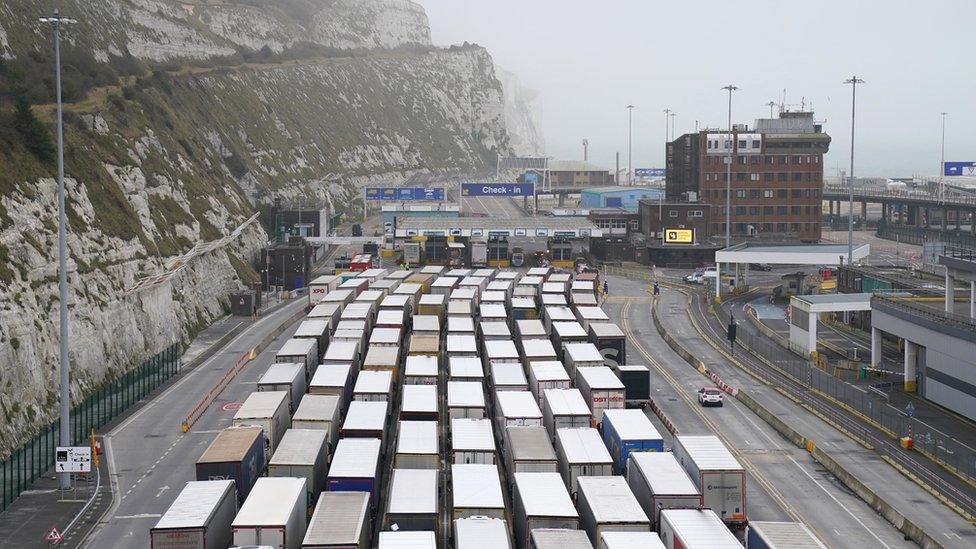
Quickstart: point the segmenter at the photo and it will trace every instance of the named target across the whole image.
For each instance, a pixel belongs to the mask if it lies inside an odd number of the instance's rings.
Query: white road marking
[[[841,502],[797,462],[792,458],[794,457],[787,455],[788,459],[796,465],[796,467],[826,494],[839,506],[847,512],[852,518],[884,547],[890,549],[890,546],[885,543],[874,531],[869,528],[847,507]]]
[[[160,518],[162,515],[158,513],[142,513],[144,514],[126,515],[121,515],[112,517],[117,520],[128,519],[158,518]]]

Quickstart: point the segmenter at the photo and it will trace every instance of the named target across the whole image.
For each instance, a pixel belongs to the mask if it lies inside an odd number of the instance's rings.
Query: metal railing
[[[976,197],[953,195],[947,194],[944,200],[939,201],[939,197],[924,191],[910,190],[893,190],[870,187],[855,186],[853,192],[855,200],[862,199],[902,200],[908,202],[922,202],[943,205],[966,206],[976,206]],[[823,195],[839,195],[843,197],[849,196],[850,190],[846,185],[824,185]]]
[[[180,344],[174,344],[131,370],[112,380],[105,382],[83,401],[71,409],[70,424],[71,441],[73,445],[87,445],[86,440],[91,430],[100,428],[157,388],[179,371],[181,356]],[[11,452],[0,464],[0,511],[4,510],[37,479],[54,465],[55,449],[59,444],[60,421],[56,420],[43,428],[30,440]]]
[[[914,295],[907,295],[902,292],[894,291],[890,292],[875,292],[872,298],[872,309],[879,304],[883,307],[889,307],[945,325],[951,325],[966,331],[976,332],[976,322],[969,316],[945,311],[921,304],[913,300]],[[936,295],[944,296],[944,292]]]

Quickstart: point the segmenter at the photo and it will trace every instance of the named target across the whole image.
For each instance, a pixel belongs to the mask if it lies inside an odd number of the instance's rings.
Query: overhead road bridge
[[[797,245],[781,245],[742,243],[715,252],[715,258],[718,275],[717,279],[721,280],[722,264],[733,264],[734,271],[738,274],[741,266],[745,266],[743,276],[743,283],[748,284],[748,264],[791,265],[805,265],[809,266],[836,265],[847,262],[848,249],[847,245],[823,244]],[[852,259],[855,264],[867,257],[871,251],[868,243],[853,247]],[[716,283],[715,294],[718,299],[721,295],[721,283]]]
[[[942,230],[948,230],[949,221],[954,219],[957,230],[966,216],[970,216],[971,231],[976,235],[976,223],[971,221],[976,218],[976,196],[947,187],[945,197],[940,199],[939,194],[920,190],[894,190],[877,187],[865,187],[855,186],[853,192],[853,200],[860,204],[861,218],[866,218],[868,203],[882,205],[882,219],[887,223],[904,224],[921,227],[930,227],[934,212],[940,212]],[[825,185],[823,192],[823,200],[828,201],[831,214],[842,214],[842,202],[848,202],[850,198],[850,189],[844,185]]]

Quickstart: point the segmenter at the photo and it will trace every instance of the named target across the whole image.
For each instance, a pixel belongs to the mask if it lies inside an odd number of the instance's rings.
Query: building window
[[[795,164],[799,164],[802,163],[802,156],[799,155],[795,155],[794,158],[794,162]]]
[[[782,172],[778,173],[777,174],[777,181],[784,182],[788,181],[788,173]]]
[[[738,143],[738,147],[742,149],[747,148],[747,141],[745,140],[739,140]]]
[[[760,179],[760,174],[756,173],[752,173],[751,175],[750,173],[750,180],[753,181],[759,181]]]
[[[740,156],[738,157],[739,161],[738,163],[741,165],[746,165],[747,163],[747,157],[745,156]]]
[[[820,157],[818,156],[814,156],[813,159],[815,164],[819,164],[820,162]]]
[[[801,189],[792,189],[791,194],[792,198],[800,198],[801,196]]]
[[[786,223],[778,223],[776,224],[777,228],[777,231],[782,233],[786,232],[787,228],[787,227]]]
[[[750,164],[756,165],[761,163],[761,158],[758,156],[752,156],[750,162],[752,163]]]
[[[738,181],[746,181],[747,179],[747,175],[749,174],[740,172],[735,174],[735,180]]]
[[[703,217],[703,211],[701,210],[690,210],[688,213],[688,217],[691,218],[699,218]]]
[[[711,140],[707,140],[707,149],[712,149],[712,142]]]
[[[751,189],[750,192],[750,198],[759,198],[760,194],[760,190],[758,189]]]
[[[763,198],[773,198],[773,190],[764,190],[763,193]]]
[[[669,217],[672,218],[677,218],[678,216],[678,212],[675,210],[669,210]]]
[[[749,207],[749,214],[754,216],[758,216],[760,212],[760,208],[757,206],[753,206]]]
[[[773,215],[774,210],[773,206],[763,206],[763,214],[766,215]]]
[[[792,206],[791,209],[791,215],[796,216],[800,215],[801,213],[801,207],[799,206]]]
[[[788,197],[788,193],[786,189],[781,189],[777,190],[777,197],[783,199],[787,198]]]
[[[746,198],[746,191],[744,190],[736,190],[736,198]]]
[[[735,209],[735,215],[737,216],[746,215],[747,208],[744,206],[736,206]]]
[[[612,220],[611,221],[611,228],[616,229],[625,229],[627,224],[625,220],[621,219],[614,219]]]
[[[771,155],[766,155],[764,158],[764,163],[768,165],[772,165],[774,162],[774,157],[770,156]]]
[[[768,172],[763,174],[763,180],[768,182],[772,182],[775,178],[775,174],[771,172]]]
[[[761,148],[761,144],[760,140],[753,140],[752,143],[752,148],[757,149]]]
[[[777,215],[786,215],[787,213],[787,207],[785,206],[777,206]]]
[[[793,173],[792,174],[792,181],[794,182],[798,182],[802,181],[802,178],[803,174],[799,172],[795,172]]]

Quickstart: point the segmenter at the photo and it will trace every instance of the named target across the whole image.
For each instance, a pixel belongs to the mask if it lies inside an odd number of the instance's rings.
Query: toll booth
[[[574,239],[557,236],[548,239],[547,244],[549,258],[553,267],[565,269],[573,269],[574,267],[576,258],[584,253],[582,243]]]
[[[507,236],[489,236],[488,243],[488,265],[497,268],[506,268],[511,266],[511,259],[509,255],[509,245]]]
[[[447,237],[443,236],[427,236],[423,246],[423,255],[422,259],[425,264],[432,265],[446,265],[448,262],[448,256]]]
[[[466,253],[466,247],[463,243],[456,241],[450,241],[446,243],[447,266],[458,268],[463,267],[466,263],[467,256]]]

